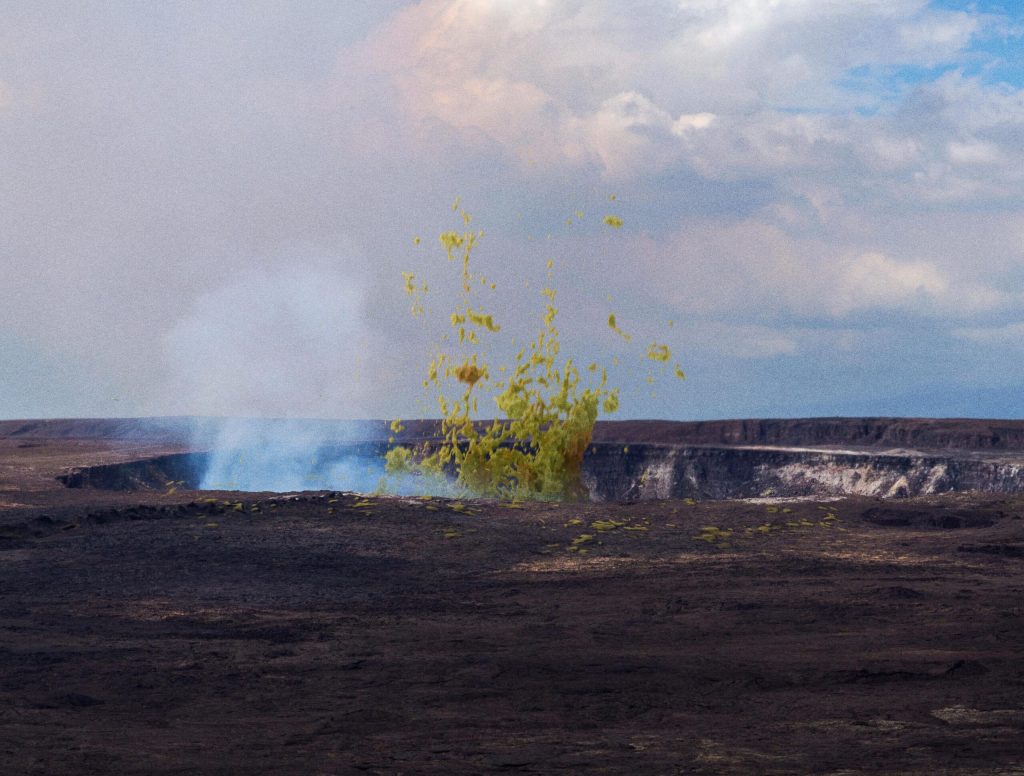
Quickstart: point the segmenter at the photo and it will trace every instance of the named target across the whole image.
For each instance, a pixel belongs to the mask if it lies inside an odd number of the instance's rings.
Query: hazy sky
[[[612,379],[623,387],[623,416],[686,418],[868,414],[1024,417],[1024,14],[1019,3],[893,0],[535,0],[86,2],[0,2],[0,417],[196,414],[386,417],[434,413],[419,386],[431,345],[445,324],[444,288],[454,282],[436,234],[459,225],[448,206],[457,195],[485,233],[476,259],[500,288],[484,300],[511,334],[537,328],[546,260],[552,257],[567,350],[612,364]],[[637,353],[651,340],[670,343],[689,378],[646,385]],[[428,278],[433,318],[412,319],[402,288],[403,269]],[[636,337],[630,347],[604,326],[610,311]],[[601,223],[607,213],[624,219],[618,231]]]

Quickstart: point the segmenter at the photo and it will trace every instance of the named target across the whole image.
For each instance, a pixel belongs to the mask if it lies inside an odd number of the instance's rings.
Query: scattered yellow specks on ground
[[[572,518],[565,523],[566,527],[583,525],[584,521],[580,518]]]
[[[567,551],[585,553],[590,551],[582,546],[594,540],[594,535],[585,533],[573,538],[567,549]]]
[[[699,534],[692,537],[694,540],[703,541],[723,549],[729,547],[729,541],[733,534],[733,529],[724,529],[713,526],[703,526]]]
[[[609,532],[627,525],[623,522],[610,519],[592,521],[590,527],[600,532]]]

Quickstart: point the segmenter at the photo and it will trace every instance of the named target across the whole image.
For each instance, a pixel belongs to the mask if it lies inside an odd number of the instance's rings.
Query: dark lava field
[[[0,774],[435,774],[528,773],[695,774],[985,774],[1024,774],[1024,500],[1012,473],[1024,436],[1021,422],[853,420],[611,425],[600,426],[596,439],[609,443],[835,449],[977,460],[996,455],[1002,472],[990,490],[888,498],[820,492],[730,500],[694,497],[556,504],[390,497],[338,492],[280,493],[200,492],[170,481],[129,489],[66,486],[56,478],[73,471],[195,451],[195,444],[166,429],[143,434],[128,421],[0,422]]]

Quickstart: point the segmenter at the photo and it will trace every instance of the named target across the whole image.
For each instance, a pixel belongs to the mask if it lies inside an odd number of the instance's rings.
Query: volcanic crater
[[[1024,772],[1024,493],[1024,421],[874,419],[599,423],[584,469],[592,500],[578,503],[508,503],[491,500],[384,496],[336,489],[284,493],[197,490],[217,429],[186,419],[0,422],[0,757],[6,772],[32,774],[225,773],[637,773],[1004,774]],[[320,424],[322,442],[313,459],[378,456],[388,432],[383,423]],[[409,422],[401,442],[428,439],[434,426]]]

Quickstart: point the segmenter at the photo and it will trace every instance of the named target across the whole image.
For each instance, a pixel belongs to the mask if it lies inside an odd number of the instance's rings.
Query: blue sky
[[[831,415],[1024,417],[1024,11],[1018,2],[754,0],[652,0],[625,6],[611,0],[434,0],[364,3],[259,1],[251,3],[8,4],[0,13],[0,259],[5,270],[0,315],[0,417],[109,416],[161,414],[370,417],[434,414],[419,382],[454,296],[436,234],[457,225],[448,206],[457,195],[486,235],[474,260],[499,288],[485,302],[506,328],[492,349],[499,362],[513,351],[505,335],[529,336],[539,322],[546,261],[551,258],[565,344],[580,360],[605,362],[624,395],[620,417],[692,418]],[[642,348],[623,344],[604,324],[611,311],[640,343],[669,343],[689,378],[646,384]],[[431,318],[412,319],[402,289],[402,270],[429,279]],[[607,213],[624,218],[619,231],[601,223]]]

